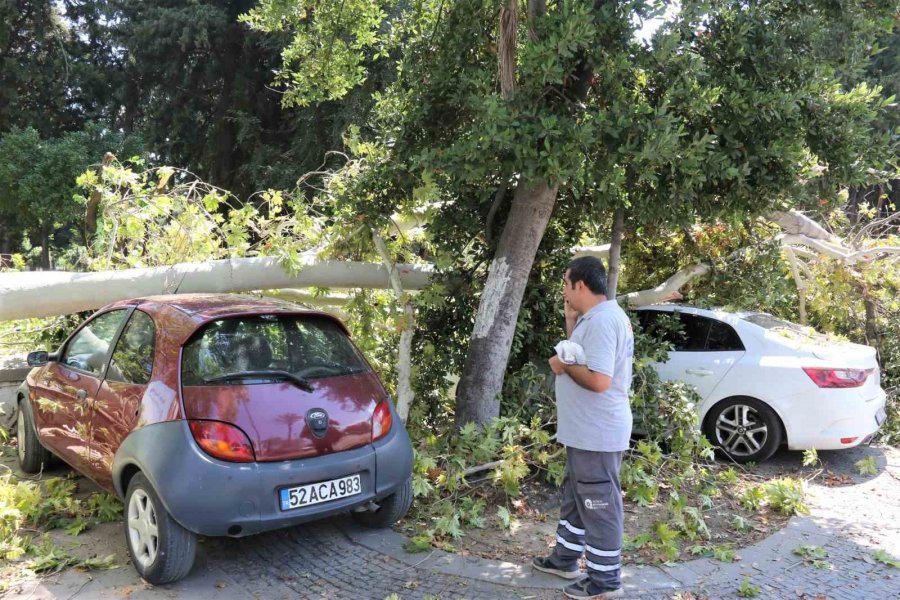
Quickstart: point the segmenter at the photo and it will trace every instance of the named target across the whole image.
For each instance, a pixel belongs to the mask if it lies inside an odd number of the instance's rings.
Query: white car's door
[[[675,311],[683,326],[683,335],[666,335],[675,347],[669,354],[669,360],[665,363],[653,363],[662,380],[680,380],[694,387],[703,400],[707,399],[732,367],[746,352],[738,335],[732,327],[726,323],[703,316]],[[643,310],[641,320],[644,327],[650,326],[659,314],[666,314],[662,311]]]

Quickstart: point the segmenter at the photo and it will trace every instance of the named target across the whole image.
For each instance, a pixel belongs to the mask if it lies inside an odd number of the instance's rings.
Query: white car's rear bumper
[[[829,450],[850,448],[869,441],[881,426],[875,415],[883,415],[887,394],[880,388],[876,388],[876,394],[868,398],[861,397],[858,390],[853,389],[839,390],[822,390],[812,398],[795,398],[789,411],[796,414],[789,416],[792,426],[788,434],[788,447],[793,450],[801,450],[813,448],[820,450]],[[809,402],[815,402],[815,410],[810,410]],[[797,412],[801,404],[805,404],[801,414]]]

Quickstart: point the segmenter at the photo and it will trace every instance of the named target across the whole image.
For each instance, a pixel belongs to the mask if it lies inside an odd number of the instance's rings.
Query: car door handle
[[[87,398],[87,391],[82,389],[81,389],[76,392],[76,398],[80,401],[85,401]]]
[[[714,374],[713,371],[701,368],[690,368],[685,371],[688,374],[700,376],[710,376]]]

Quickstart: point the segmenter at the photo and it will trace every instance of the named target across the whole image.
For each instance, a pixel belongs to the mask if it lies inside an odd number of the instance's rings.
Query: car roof
[[[168,305],[190,316],[203,319],[212,318],[226,314],[260,312],[289,312],[308,311],[308,309],[285,301],[269,298],[262,298],[238,294],[190,294],[157,295],[140,298],[130,302],[140,304],[148,303]]]
[[[191,330],[195,330],[208,322],[222,318],[258,314],[285,314],[322,316],[330,319],[339,324],[346,333],[348,329],[340,320],[329,313],[313,309],[294,303],[271,298],[263,298],[238,294],[212,294],[190,293],[184,294],[156,295],[120,301],[106,306],[103,310],[126,307],[139,306],[151,313],[163,313],[170,318],[174,317]]]

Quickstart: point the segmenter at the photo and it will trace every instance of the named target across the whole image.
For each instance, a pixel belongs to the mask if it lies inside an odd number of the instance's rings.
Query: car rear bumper
[[[306,459],[268,463],[229,463],[212,458],[203,452],[193,440],[186,421],[173,421],[149,426],[135,431],[125,440],[117,454],[113,467],[113,476],[117,492],[123,497],[122,475],[130,465],[135,465],[148,477],[171,516],[189,531],[208,536],[243,536],[297,524],[351,510],[389,495],[411,476],[413,459],[410,441],[403,425],[395,425],[385,438],[359,448]],[[360,474],[362,492],[356,495],[283,512],[279,504],[279,490],[286,487],[331,480],[352,474]],[[394,423],[401,423],[395,416]]]
[[[800,450],[812,448],[820,450],[831,450],[849,448],[869,442],[880,427],[875,415],[885,409],[886,393],[879,387],[873,397],[865,398],[850,395],[851,390],[824,390],[815,400],[817,404],[815,411],[808,411],[802,419],[794,419],[793,426],[788,438],[788,447],[793,450]],[[826,396],[824,392],[849,392],[840,395],[834,394]]]

